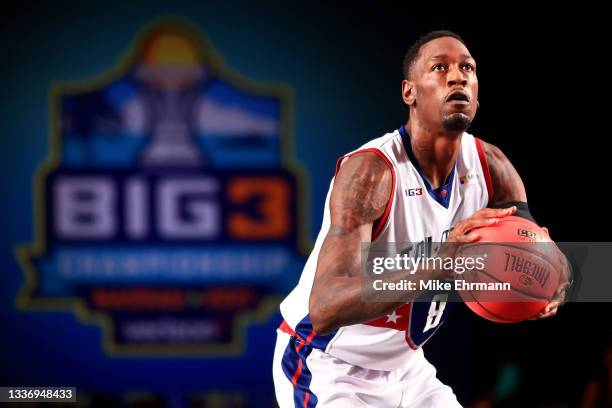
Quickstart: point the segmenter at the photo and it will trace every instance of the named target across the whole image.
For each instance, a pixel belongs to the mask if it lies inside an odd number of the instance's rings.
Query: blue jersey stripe
[[[307,365],[306,360],[312,351],[311,347],[300,342],[300,340],[294,337],[290,337],[290,340],[284,353],[282,360],[282,369],[289,381],[293,383],[294,389],[294,403],[296,408],[309,408],[316,407],[318,400],[315,394],[313,394],[309,388],[312,379],[312,375]]]
[[[306,340],[310,338],[314,330],[311,321],[309,314],[296,325],[295,331],[301,338]],[[317,334],[310,340],[308,344],[314,348],[319,349],[324,351],[337,332],[338,331],[334,331],[325,335],[321,335]]]

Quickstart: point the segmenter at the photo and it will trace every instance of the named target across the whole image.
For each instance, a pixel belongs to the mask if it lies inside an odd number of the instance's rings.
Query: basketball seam
[[[467,292],[469,293],[472,298],[473,299],[474,299],[472,303],[477,303],[479,307],[480,307],[495,317],[500,320],[502,320],[502,323],[515,323],[519,321],[514,320],[510,320],[506,318],[500,316],[494,313],[487,308],[479,301],[474,297],[473,293],[469,290]],[[471,310],[476,314],[479,314],[475,312],[476,311]],[[487,318],[483,316],[480,317],[482,317],[486,319]]]

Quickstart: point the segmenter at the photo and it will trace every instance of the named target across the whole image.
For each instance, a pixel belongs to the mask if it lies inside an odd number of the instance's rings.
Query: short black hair
[[[456,39],[465,45],[466,45],[463,39],[456,33],[446,30],[436,30],[428,33],[422,36],[413,43],[406,53],[403,60],[403,69],[404,79],[408,79],[412,67],[419,56],[421,47],[427,43],[435,39],[445,37],[451,37]]]

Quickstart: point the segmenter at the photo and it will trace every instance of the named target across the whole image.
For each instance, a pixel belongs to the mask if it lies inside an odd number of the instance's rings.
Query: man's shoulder
[[[392,147],[396,141],[402,138],[397,129],[365,143],[359,147],[341,156],[338,160],[336,166],[336,175],[339,169],[347,163],[351,162],[352,171],[367,172],[377,169],[383,172],[387,172],[393,169],[393,158],[394,155]]]
[[[500,148],[497,146],[478,137],[477,139],[482,147],[482,150],[485,155],[487,161],[491,166],[491,164],[495,165],[500,163],[504,163],[508,161],[508,159]]]
[[[362,150],[371,149],[381,149],[394,140],[401,137],[398,131],[394,130],[379,137],[372,139],[367,142],[363,144],[358,148],[346,154],[348,155]]]

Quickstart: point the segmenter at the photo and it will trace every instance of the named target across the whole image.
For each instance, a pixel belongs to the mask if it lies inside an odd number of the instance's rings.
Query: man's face
[[[442,128],[448,131],[463,131],[468,128],[476,113],[478,93],[478,82],[476,72],[476,63],[465,46],[455,38],[449,37],[442,37],[431,41],[422,46],[419,55],[411,71],[409,81],[404,86],[404,98],[406,102],[414,107],[420,122],[429,128],[436,129]],[[407,86],[409,89],[412,82],[411,97],[407,98]]]

